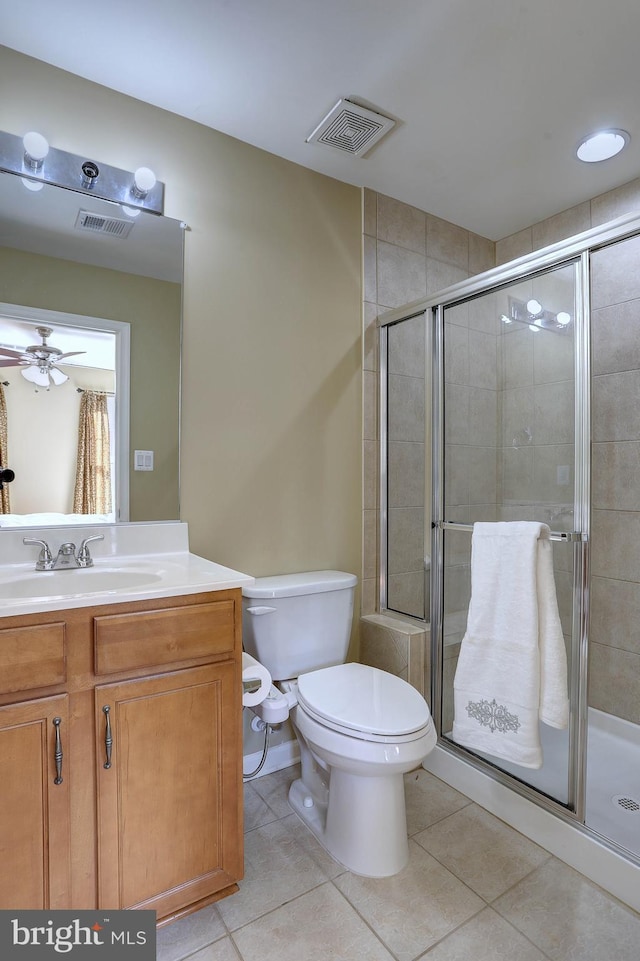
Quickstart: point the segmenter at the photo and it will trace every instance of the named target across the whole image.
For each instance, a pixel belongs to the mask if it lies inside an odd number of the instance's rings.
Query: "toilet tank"
[[[245,651],[263,664],[269,671],[274,680],[290,679],[309,671],[342,663],[346,660],[351,630],[355,588],[358,578],[353,574],[336,571],[315,571],[311,572],[261,577],[256,578],[254,584],[243,588],[243,643]]]

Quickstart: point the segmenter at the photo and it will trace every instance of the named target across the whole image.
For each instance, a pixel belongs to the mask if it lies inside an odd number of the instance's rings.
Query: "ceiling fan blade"
[[[0,356],[18,358],[22,358],[24,355],[24,351],[16,350],[0,346]]]
[[[62,354],[56,358],[56,363],[60,362],[65,358],[71,357],[86,353],[85,351],[76,351],[72,352],[68,352]]]
[[[23,363],[19,358],[12,359],[4,358],[0,357],[0,367],[4,367],[19,366]]]

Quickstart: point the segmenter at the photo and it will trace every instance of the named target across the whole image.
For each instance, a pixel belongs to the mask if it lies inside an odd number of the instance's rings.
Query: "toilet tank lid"
[[[251,598],[270,598],[285,597],[318,593],[348,589],[355,587],[358,578],[354,574],[338,571],[328,571],[317,571],[257,577],[253,584],[243,586],[242,591],[244,597]]]

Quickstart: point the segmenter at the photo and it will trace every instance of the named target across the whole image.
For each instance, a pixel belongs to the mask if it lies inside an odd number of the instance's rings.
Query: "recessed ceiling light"
[[[578,159],[587,163],[599,162],[611,158],[620,152],[630,142],[630,136],[626,131],[619,129],[609,129],[597,133],[583,139],[576,151]]]

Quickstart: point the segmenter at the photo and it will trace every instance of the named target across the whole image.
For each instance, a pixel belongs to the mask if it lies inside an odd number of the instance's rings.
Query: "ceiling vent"
[[[105,216],[88,211],[80,210],[75,223],[75,228],[94,233],[106,234],[115,237],[123,238],[127,237],[133,226],[132,221],[111,217]]]
[[[307,138],[306,142],[323,144],[356,156],[362,156],[367,152],[387,133],[395,126],[395,121],[385,116],[342,98]]]

